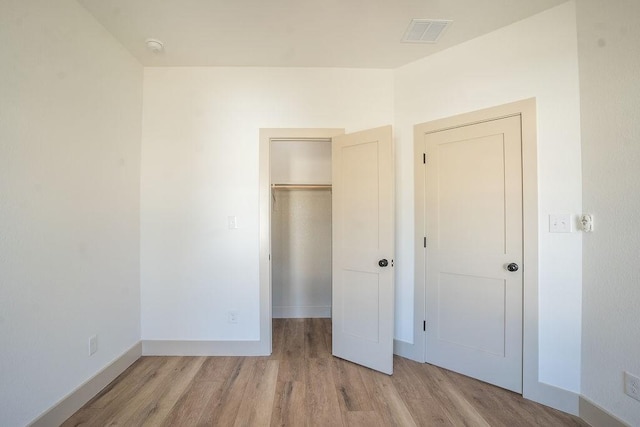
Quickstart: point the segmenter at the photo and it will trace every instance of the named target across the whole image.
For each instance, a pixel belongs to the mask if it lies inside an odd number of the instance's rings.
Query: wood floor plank
[[[313,319],[305,319],[304,325],[305,331],[305,342],[304,346],[306,358],[324,358],[332,356],[330,349],[325,339],[325,330],[324,319],[315,318]]]
[[[305,396],[306,426],[333,426],[337,427],[343,425],[339,403],[337,394],[331,371],[331,359],[327,358],[314,358],[305,360],[306,376],[307,383]]]
[[[230,426],[234,424],[245,390],[251,378],[257,359],[248,357],[240,357],[235,359],[230,375],[225,382],[220,394],[214,394],[215,400],[211,402],[207,409],[203,414],[197,425],[200,426]]]
[[[432,365],[419,363],[411,361],[406,361],[408,367],[420,380],[428,392],[434,399],[434,405],[439,406],[447,416],[453,425],[470,425],[469,415],[459,409],[456,405],[456,403],[452,396],[447,392],[448,388],[448,381],[440,368]]]
[[[235,427],[258,426],[269,426],[272,416],[274,397],[277,385],[278,367],[279,364],[277,360],[268,360],[264,359],[257,362],[252,379],[246,388],[234,425]]]
[[[220,357],[207,357],[200,371],[196,376],[195,381],[224,381],[229,378],[238,359],[238,358],[226,356],[222,356]]]
[[[411,414],[395,388],[389,376],[369,369],[363,368],[361,374],[364,383],[372,400],[375,410],[381,418],[383,425],[403,427],[413,427],[417,425]]]
[[[183,363],[179,369],[174,370],[172,374],[158,391],[158,397],[150,401],[143,410],[139,419],[141,422],[133,422],[132,425],[155,426],[161,425],[183,394],[185,394],[189,385],[194,379],[205,361],[205,357],[183,357]]]
[[[303,382],[293,381],[279,381],[277,385],[274,401],[274,405],[272,411],[271,426],[301,426],[305,425],[306,418],[305,397],[306,386]]]
[[[168,415],[162,424],[163,427],[193,426],[197,424],[207,407],[208,403],[212,401],[215,393],[221,393],[223,388],[224,382],[220,381],[194,381],[188,391],[184,393]]]
[[[392,378],[393,383],[416,422],[420,425],[428,425],[432,426],[445,425],[451,425],[455,424],[455,418],[452,419],[439,401],[424,384],[411,370],[409,360],[398,357],[394,357],[394,374]]]
[[[456,408],[462,413],[465,420],[465,425],[471,425],[481,427],[490,427],[490,425],[487,421],[477,409],[477,408],[464,398],[463,394],[448,384],[446,392],[450,395]]]
[[[205,358],[181,357],[176,357],[176,363],[174,367],[156,382],[153,387],[148,387],[142,390],[130,403],[127,416],[118,416],[110,425],[133,425],[137,426],[150,425],[159,425],[170,411],[180,397],[184,392],[188,384],[192,381],[195,374],[200,368]]]
[[[96,425],[113,426],[117,426],[132,425],[127,423],[128,419],[133,419],[142,409],[155,395],[156,391],[160,388],[162,384],[166,383],[167,379],[175,369],[178,369],[183,361],[182,357],[167,357],[167,363],[160,367],[155,375],[154,375],[145,383],[139,389],[136,394],[123,404],[122,409],[104,421],[96,422]]]
[[[270,359],[278,360],[282,358],[282,354],[284,349],[285,320],[286,319],[272,319],[272,353]]]
[[[323,330],[324,340],[330,354],[332,354],[332,319],[330,318],[326,318],[322,319]]]
[[[332,372],[342,412],[349,411],[368,412],[374,409],[367,389],[362,379],[360,372],[363,368],[350,362],[337,358],[332,358]]]
[[[343,417],[345,426],[350,427],[385,427],[379,414],[375,411],[350,411],[346,412],[343,412]]]
[[[304,319],[286,319],[284,327],[284,341],[281,359],[304,358],[305,353],[304,350]]]
[[[303,384],[307,382],[306,378],[306,374],[305,361],[302,357],[297,359],[288,359],[280,361],[279,365],[278,376],[278,381],[285,382],[290,381],[294,381],[303,383]]]
[[[304,359],[299,358],[297,359],[287,359],[279,361],[278,376],[275,395],[271,421],[271,426],[293,426],[304,425],[306,416],[305,407],[305,392],[306,388],[305,363]]]
[[[469,401],[473,402],[477,409],[491,426],[509,426],[515,416],[518,418],[523,426],[535,425],[549,425],[553,420],[546,417],[546,413],[540,413],[545,419],[540,421],[531,418],[525,411],[518,407],[517,400],[518,395],[503,389],[475,381],[467,383],[464,376],[450,371],[443,371],[444,375],[452,382],[454,387]],[[480,387],[476,388],[477,383]]]

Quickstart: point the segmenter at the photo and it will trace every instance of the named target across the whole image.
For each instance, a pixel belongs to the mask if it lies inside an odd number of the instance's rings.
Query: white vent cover
[[[413,43],[433,43],[437,42],[445,30],[452,21],[448,20],[415,19],[413,19],[404,35],[402,42]]]

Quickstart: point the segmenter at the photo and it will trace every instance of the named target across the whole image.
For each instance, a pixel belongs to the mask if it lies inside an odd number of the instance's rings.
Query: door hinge
[[[423,245],[425,249],[427,246],[427,240],[426,235],[423,239]]]
[[[424,320],[423,323],[423,331],[427,332],[426,331],[426,320]]]
[[[423,164],[426,164],[426,153],[423,153]]]

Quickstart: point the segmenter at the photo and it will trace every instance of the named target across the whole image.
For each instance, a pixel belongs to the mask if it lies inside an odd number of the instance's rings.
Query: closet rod
[[[272,184],[271,187],[273,189],[331,189],[333,185],[327,184]]]

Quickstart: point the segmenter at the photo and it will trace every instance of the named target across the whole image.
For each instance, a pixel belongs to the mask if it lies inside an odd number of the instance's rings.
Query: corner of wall
[[[424,357],[424,353],[420,347],[414,343],[414,344],[405,341],[394,339],[393,351],[394,355],[402,357],[421,363],[425,363]]]
[[[579,394],[538,381],[533,384],[529,384],[523,391],[523,397],[530,400],[573,415],[578,415],[579,411]]]
[[[142,354],[142,343],[138,342],[119,357],[110,363],[92,377],[63,398],[30,424],[31,427],[47,427],[56,425],[60,425],[96,395],[130,366],[138,360]]]

